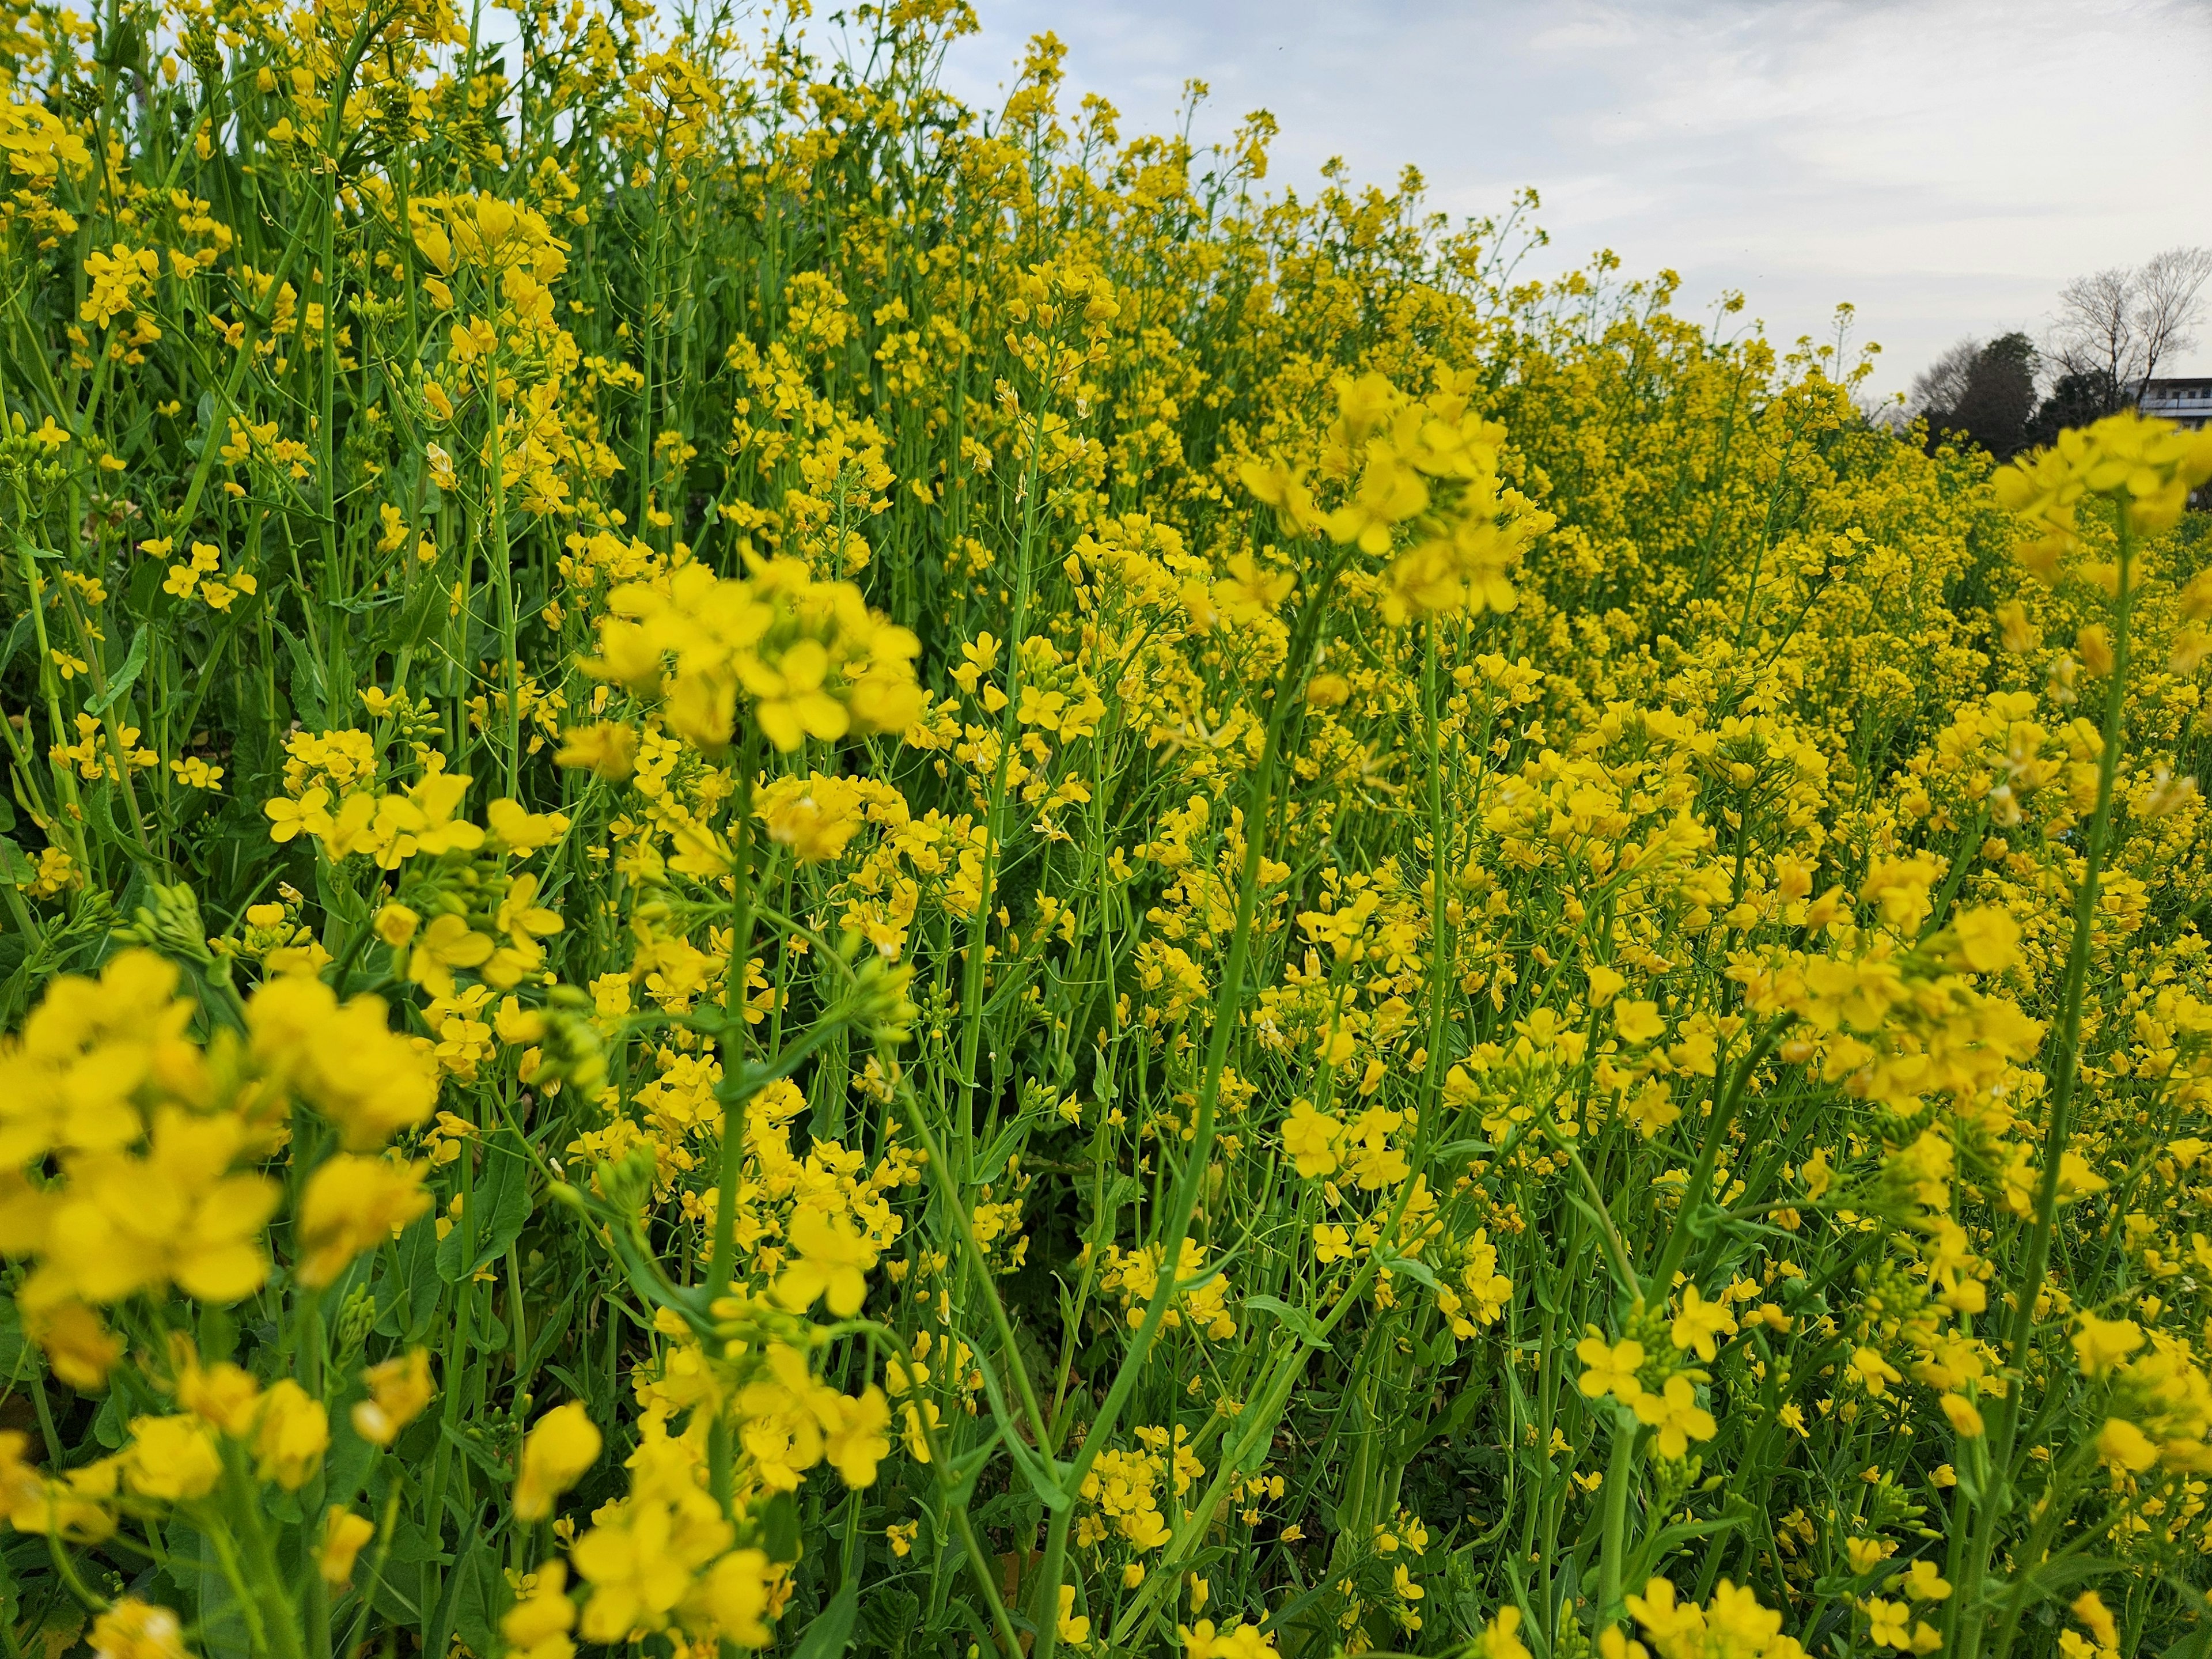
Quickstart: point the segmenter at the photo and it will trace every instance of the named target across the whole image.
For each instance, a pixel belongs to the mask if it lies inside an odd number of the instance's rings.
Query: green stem
[[[1245,843],[1234,928],[1216,1002],[1192,1138],[1156,1237],[1158,1253],[1155,1287],[1102,1404],[1065,1476],[1065,1490],[1073,1495],[1115,1431],[1178,1289],[1176,1273],[1215,1143],[1217,1105],[1230,1038],[1241,1017],[1276,769],[1285,734],[1293,711],[1301,706],[1303,686],[1337,575],[1344,566],[1341,556],[1330,560],[1300,611],[1274,689],[1261,750],[1249,787],[1243,822]],[[1057,1605],[1058,1583],[1041,1582],[1038,1593]]]
[[[1601,1547],[1599,1616],[1601,1626],[1620,1619],[1623,1606],[1622,1572],[1626,1554],[1628,1496],[1635,1472],[1634,1451],[1641,1431],[1622,1407],[1614,1408],[1613,1443],[1604,1484],[1605,1497]]]
[[[2114,607],[2113,662],[2106,685],[2096,799],[2084,849],[2084,873],[2075,900],[2072,935],[2060,994],[2061,1017],[2048,1074],[2054,1079],[2041,1153],[2041,1166],[2027,1247],[2012,1290],[2013,1305],[2007,1348],[2006,1389],[1988,1424],[1990,1488],[1982,1495],[1976,1533],[1964,1565],[1949,1650],[1960,1659],[1976,1659],[1990,1628],[1977,1611],[2002,1520],[2010,1509],[2011,1466],[2027,1375],[2027,1360],[2055,1237],[2061,1177],[2071,1134],[2073,1109],[2079,1083],[2081,1034],[2101,875],[2109,848],[2112,808],[2122,742],[2130,654],[2135,538],[2124,507],[2120,513],[2118,586]]]
[[[1663,1303],[1690,1245],[1692,1224],[1708,1194],[1720,1153],[1752,1075],[1774,1048],[1793,1018],[1784,1013],[1760,1030],[1734,1073],[1728,1087],[1717,1103],[1698,1158],[1686,1184],[1674,1224],[1656,1262],[1646,1281]]]
[[[738,1091],[747,1045],[744,1014],[749,988],[749,969],[755,918],[752,874],[752,785],[759,766],[760,738],[757,729],[749,729],[742,741],[731,823],[733,843],[732,946],[724,984],[727,1018],[722,1040],[724,1109],[714,1238],[705,1289],[709,1299],[726,1293],[734,1262],[734,1231],[744,1150],[744,1111],[748,1103]]]

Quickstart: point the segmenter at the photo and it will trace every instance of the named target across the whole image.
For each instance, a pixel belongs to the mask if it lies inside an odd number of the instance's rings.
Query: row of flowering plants
[[[1397,188],[1270,191],[1263,112],[1215,147],[1123,135],[1101,100],[1064,108],[1057,42],[1035,41],[1001,109],[965,109],[934,78],[971,15],[955,0],[739,18],[580,1],[459,14],[443,0],[118,0],[93,14],[0,1],[0,1650],[136,1659],[897,1654],[1683,1659],[2205,1653],[2212,1468],[2212,995],[2199,675],[2212,653],[2208,436],[2119,414],[2006,470],[1865,416],[1866,358],[1676,317],[1674,279],[1518,278],[1537,204],[1455,228]]]

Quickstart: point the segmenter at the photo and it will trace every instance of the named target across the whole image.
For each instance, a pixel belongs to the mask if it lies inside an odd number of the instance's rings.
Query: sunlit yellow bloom
[[[514,1511],[519,1519],[535,1522],[550,1516],[555,1502],[598,1460],[603,1438],[580,1402],[569,1402],[542,1415],[523,1440],[514,1498]]]
[[[356,1433],[373,1444],[389,1447],[402,1431],[422,1412],[434,1395],[428,1352],[417,1347],[402,1357],[388,1359],[371,1367],[365,1376],[370,1395],[352,1407],[351,1421]]]
[[[331,1283],[359,1254],[397,1236],[402,1227],[430,1208],[430,1196],[422,1189],[422,1166],[395,1164],[384,1158],[339,1153],[319,1166],[305,1185],[298,1214],[300,1259],[296,1271],[302,1284],[317,1287]]]
[[[1579,1380],[1580,1391],[1593,1400],[1610,1393],[1623,1404],[1634,1405],[1644,1393],[1637,1373],[1646,1358],[1642,1345],[1632,1340],[1609,1346],[1601,1336],[1594,1333],[1577,1343],[1575,1354],[1585,1368]]]
[[[319,1572],[325,1583],[336,1588],[349,1583],[356,1559],[362,1547],[375,1534],[375,1524],[367,1517],[334,1505],[326,1512],[318,1562]]]

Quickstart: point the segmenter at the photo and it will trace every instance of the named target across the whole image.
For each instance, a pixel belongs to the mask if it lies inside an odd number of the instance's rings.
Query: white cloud
[[[1340,154],[1360,179],[1389,182],[1407,162],[1421,167],[1437,206],[1462,216],[1496,210],[1517,184],[1538,186],[1559,266],[1611,246],[1636,274],[1670,265],[1684,275],[1686,308],[1737,288],[1778,339],[1825,333],[1836,301],[1857,304],[1860,336],[1886,345],[1880,385],[1894,389],[1960,333],[2044,327],[2058,283],[2082,270],[2140,260],[2175,242],[2211,242],[2212,5],[2203,0],[1501,0],[1452,5],[1425,0],[1089,0],[1079,9],[1036,0],[980,0],[985,33],[956,48],[947,77],[970,100],[994,106],[1026,36],[1049,27],[1068,42],[1071,89],[1101,92],[1124,112],[1124,132],[1166,127],[1190,76],[1212,85],[1198,134],[1219,137],[1250,108],[1267,106],[1283,125],[1272,183],[1310,190],[1322,161]],[[2212,373],[2212,328],[2188,368]]]

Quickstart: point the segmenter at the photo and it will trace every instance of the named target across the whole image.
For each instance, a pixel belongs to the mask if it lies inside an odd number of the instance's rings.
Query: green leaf
[[[1476,1411],[1486,1402],[1486,1396],[1480,1390],[1463,1390],[1457,1395],[1447,1409],[1405,1436],[1403,1454],[1408,1461],[1427,1443],[1440,1437],[1455,1444]]]
[[[859,1634],[864,1646],[873,1652],[895,1653],[907,1648],[921,1617],[920,1599],[909,1591],[879,1587],[871,1590],[865,1605],[860,1609]]]
[[[118,1449],[130,1438],[128,1404],[121,1389],[112,1389],[104,1397],[92,1423],[93,1437],[102,1446],[111,1450]]]
[[[1412,1257],[1391,1255],[1379,1257],[1381,1267],[1395,1274],[1401,1274],[1412,1279],[1433,1291],[1438,1287],[1438,1282],[1432,1269],[1424,1263]]]
[[[2062,1595],[2076,1583],[2126,1571],[2126,1564],[2114,1559],[2084,1555],[2047,1560],[2021,1575],[2005,1597],[2031,1607]],[[2000,1604],[1996,1595],[1985,1595],[1986,1604],[1994,1607]]]
[[[149,557],[136,565],[126,591],[126,602],[131,613],[143,617],[149,615],[155,607],[165,579],[165,570],[162,560]]]
[[[409,1225],[399,1237],[396,1250],[398,1277],[405,1297],[404,1333],[410,1345],[423,1340],[441,1304],[441,1290],[436,1277],[436,1253],[440,1244],[433,1217],[425,1215]]]
[[[441,1438],[484,1473],[495,1488],[504,1488],[513,1481],[515,1472],[497,1460],[473,1434],[453,1427],[441,1421],[440,1426]]]
[[[351,615],[361,616],[368,615],[379,610],[387,610],[401,603],[402,596],[395,591],[383,591],[363,596],[353,596],[326,601],[334,608]]]
[[[486,1141],[486,1165],[469,1206],[477,1224],[472,1227],[459,1220],[438,1245],[437,1273],[447,1284],[461,1284],[506,1253],[527,1222],[532,1208],[529,1167],[524,1157],[501,1145],[501,1138],[495,1135]],[[471,1234],[475,1246],[473,1258],[465,1263],[462,1256],[464,1232]]]
[[[979,1532],[986,1534],[993,1528],[1034,1532],[1042,1510],[1035,1493],[1012,1486],[971,1510],[970,1520]]]
[[[415,1522],[403,1515],[398,1520],[393,1531],[386,1559],[386,1565],[449,1565],[453,1558],[444,1551]]]
[[[350,1505],[362,1490],[378,1449],[353,1432],[348,1422],[335,1432],[324,1466],[326,1503]]]
[[[1015,1416],[1003,1393],[993,1366],[980,1352],[975,1356],[975,1363],[984,1381],[987,1396],[1011,1457],[1040,1500],[1054,1512],[1066,1509],[1073,1500],[1058,1482],[1051,1461],[1037,1453],[1018,1437]],[[1018,1355],[1012,1363],[1020,1363]]]
[[[122,832],[115,819],[112,809],[113,783],[103,781],[83,791],[80,797],[85,821],[101,842],[112,843],[122,840]],[[127,902],[118,904],[120,913],[126,915],[132,914]]]
[[[87,703],[87,712],[96,716],[103,715],[130,690],[143,671],[146,659],[150,628],[142,626],[135,633],[124,662],[105,690]]]
[[[301,641],[279,623],[278,630],[284,639],[295,670],[288,688],[294,707],[305,724],[318,730],[329,725],[324,678],[320,664]]]
[[[838,1659],[849,1644],[858,1610],[859,1576],[848,1576],[831,1601],[809,1625],[793,1653],[793,1659]]]
[[[319,859],[314,866],[317,896],[326,913],[349,930],[368,927],[371,916],[365,901],[356,890],[345,866]]]
[[[435,580],[422,578],[400,612],[389,636],[390,647],[395,651],[416,649],[431,636],[444,618],[450,595]]]
[[[762,1511],[763,1546],[772,1562],[789,1562],[797,1560],[800,1549],[800,1528],[796,1500],[791,1492],[777,1492]]]
[[[487,1597],[485,1552],[480,1548],[461,1549],[447,1581],[441,1606],[437,1609],[433,1626],[438,1650],[444,1650],[448,1635],[458,1635],[474,1653],[487,1653],[497,1650]],[[493,1565],[489,1570],[495,1576],[498,1568]]]
[[[15,656],[25,641],[34,637],[33,615],[27,611],[17,619],[7,635],[4,645],[0,645],[0,673],[3,673],[12,665]]]
[[[1310,1347],[1325,1350],[1330,1346],[1317,1323],[1307,1311],[1269,1295],[1255,1294],[1243,1297],[1242,1305],[1248,1310],[1269,1314]]]
[[[37,878],[36,865],[12,839],[4,835],[0,835],[0,882],[19,887],[29,884]]]
[[[198,1648],[210,1659],[247,1659],[249,1650],[248,1632],[240,1603],[222,1567],[215,1546],[204,1534],[198,1534],[197,1571],[190,1576],[198,1605]]]
[[[967,1453],[956,1455],[950,1460],[951,1478],[945,1485],[945,1496],[950,1502],[964,1506],[969,1502],[978,1478],[994,1456],[997,1447],[1005,1436],[1004,1428],[994,1423],[990,1433],[984,1441]]]
[[[13,1297],[0,1297],[0,1379],[5,1379],[0,1386],[11,1386],[24,1377],[33,1375],[38,1363],[35,1351],[27,1348],[21,1325],[20,1312]]]

